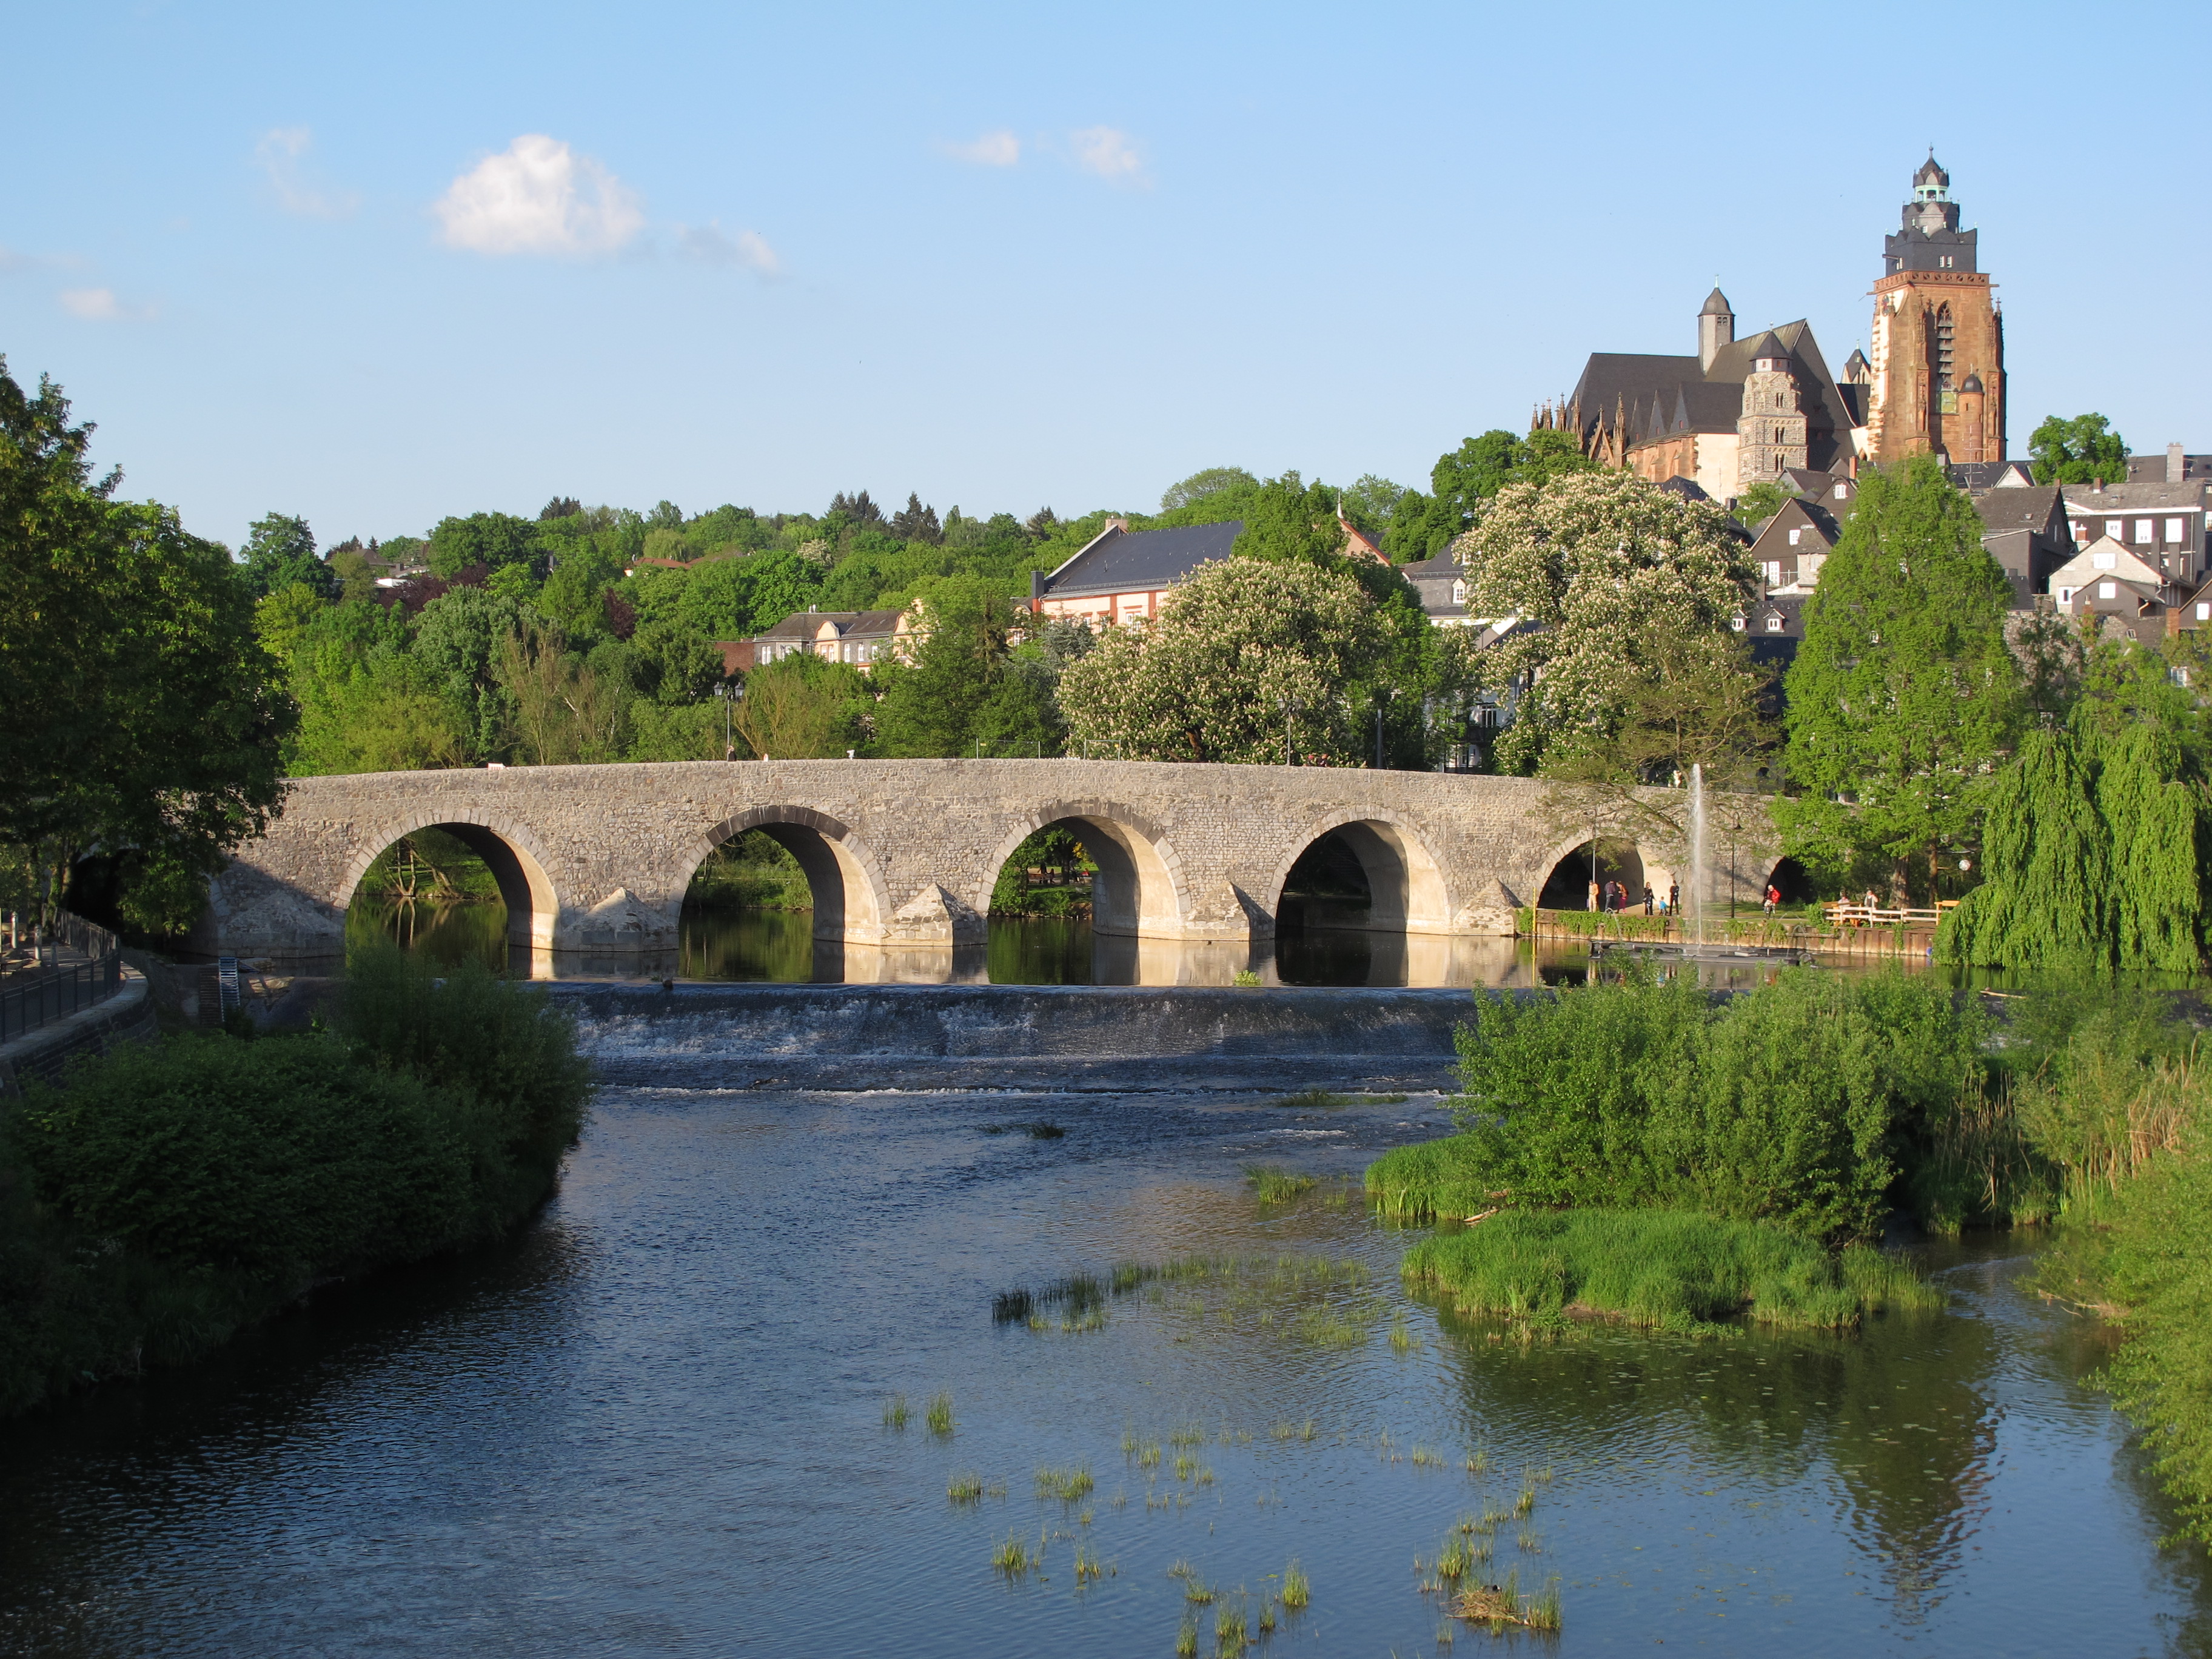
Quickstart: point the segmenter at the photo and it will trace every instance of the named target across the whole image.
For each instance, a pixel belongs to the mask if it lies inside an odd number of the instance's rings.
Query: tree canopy
[[[114,500],[119,473],[94,482],[85,454],[92,428],[70,425],[68,401],[50,380],[28,397],[0,362],[0,704],[9,714],[0,725],[0,842],[18,869],[29,869],[46,903],[76,857],[98,843],[126,861],[125,908],[147,926],[183,926],[196,908],[194,879],[264,823],[281,799],[280,744],[297,719],[273,659],[254,636],[254,594],[221,545],[189,534],[167,507]]]
[[[1467,573],[1467,610],[1476,617],[1521,618],[1523,623],[1480,656],[1482,682],[1498,694],[1518,689],[1518,708],[1498,745],[1497,763],[1509,772],[1671,768],[1674,751],[1702,756],[1689,735],[1691,710],[1657,714],[1650,742],[1624,746],[1623,734],[1638,708],[1686,683],[1725,701],[1717,710],[1732,721],[1756,687],[1731,637],[1753,578],[1745,550],[1718,507],[1691,501],[1626,472],[1568,471],[1546,483],[1508,483],[1456,547]]]
[[[2128,446],[2103,414],[2089,413],[2073,417],[2048,416],[2038,425],[2031,435],[2029,446],[2033,476],[2039,483],[2082,483],[2125,481]]]
[[[1386,532],[1385,549],[1395,562],[1413,562],[1439,555],[1474,524],[1484,504],[1512,483],[1541,485],[1565,474],[1595,471],[1596,464],[1583,456],[1572,434],[1553,430],[1536,430],[1521,437],[1503,429],[1492,429],[1440,457],[1431,471],[1430,495],[1407,490],[1395,504]]]
[[[1786,770],[1802,792],[1776,803],[1788,850],[1813,869],[1856,880],[1886,875],[1904,892],[1933,887],[1942,848],[1971,841],[1995,773],[2014,744],[2021,707],[2020,672],[2004,637],[2010,594],[2005,574],[1981,545],[1981,520],[1934,458],[1920,457],[1863,477],[1854,510],[1805,607],[1805,638],[1788,673]]]

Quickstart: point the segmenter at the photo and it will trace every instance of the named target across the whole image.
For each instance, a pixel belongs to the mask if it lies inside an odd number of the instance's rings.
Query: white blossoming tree
[[[1059,690],[1074,750],[1097,757],[1259,764],[1283,760],[1287,746],[1314,763],[1358,765],[1372,755],[1371,709],[1380,682],[1389,676],[1393,640],[1376,603],[1349,574],[1305,562],[1236,558],[1204,564],[1171,594],[1151,624],[1107,628],[1097,647],[1066,669]]]
[[[1505,486],[1453,546],[1467,572],[1468,613],[1495,619],[1517,615],[1525,623],[1480,657],[1479,673],[1491,690],[1522,687],[1513,725],[1500,738],[1497,757],[1501,770],[1564,776],[1643,772],[1634,781],[1664,781],[1665,763],[1642,738],[1655,690],[1692,678],[1726,732],[1740,732],[1759,684],[1734,628],[1755,581],[1748,554],[1717,506],[1687,500],[1625,471],[1597,471]],[[1700,722],[1669,718],[1658,723],[1680,731],[1682,768],[1701,753]]]

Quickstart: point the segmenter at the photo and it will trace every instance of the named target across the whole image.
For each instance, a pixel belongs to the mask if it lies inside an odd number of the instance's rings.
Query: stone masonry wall
[[[1408,933],[1471,935],[1510,933],[1513,908],[1533,902],[1552,866],[1589,832],[1544,821],[1541,784],[1523,780],[1400,771],[1104,762],[951,760],[663,763],[409,772],[296,780],[267,836],[246,845],[215,882],[198,943],[207,951],[251,957],[322,957],[342,951],[343,911],[369,862],[403,834],[433,824],[457,827],[501,874],[514,939],[544,950],[608,952],[664,950],[675,944],[680,905],[693,872],[719,842],[745,829],[775,823],[817,836],[845,884],[839,937],[854,943],[934,945],[980,939],[996,873],[1026,835],[1058,818],[1085,818],[1130,851],[1146,937],[1238,942],[1269,934],[1291,864],[1319,836],[1347,823],[1387,826],[1364,843],[1406,849]]]

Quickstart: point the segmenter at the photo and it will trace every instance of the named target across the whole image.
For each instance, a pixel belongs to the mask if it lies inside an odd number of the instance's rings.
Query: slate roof
[[[1947,470],[1953,483],[1972,493],[1996,488],[2014,488],[2033,484],[2032,474],[2026,463],[2016,460],[1951,463]]]
[[[2103,513],[2118,514],[2140,512],[2196,510],[2204,507],[2207,487],[2203,483],[2106,483],[2100,492],[2086,484],[2069,484],[2063,487],[2068,507],[2085,516]]]
[[[1757,348],[1771,340],[1795,364],[1803,410],[1808,416],[1808,463],[1824,471],[1848,460],[1850,429],[1863,423],[1863,397],[1847,398],[1825,363],[1808,323],[1802,319],[1720,348],[1709,371],[1695,355],[1592,353],[1568,400],[1578,404],[1584,424],[1611,418],[1624,400],[1629,408],[1631,443],[1648,441],[1675,432],[1733,433],[1741,416],[1742,383],[1752,372]]]
[[[892,635],[903,611],[894,609],[847,612],[800,611],[791,615],[753,638],[758,642],[812,641],[817,638],[823,623],[836,624],[839,637]]]
[[[1242,520],[1133,533],[1111,526],[1056,569],[1033,580],[1032,598],[1061,598],[1123,592],[1147,592],[1165,589],[1185,579],[1200,562],[1229,557],[1231,545],[1244,527]]]
[[[2059,486],[1994,489],[1972,498],[1973,506],[1984,522],[1985,534],[2015,530],[2057,532],[2064,518]]]

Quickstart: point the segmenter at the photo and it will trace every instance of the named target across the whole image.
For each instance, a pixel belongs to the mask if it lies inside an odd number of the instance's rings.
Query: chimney
[[[1109,515],[1104,520],[1104,528],[1128,533],[1129,528],[1127,521],[1125,518]]]
[[[2165,481],[2169,483],[2179,483],[2185,481],[2185,460],[2183,446],[2180,442],[2172,442],[2166,446]]]

